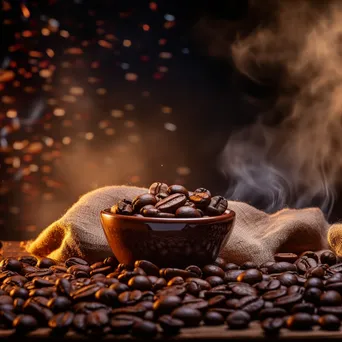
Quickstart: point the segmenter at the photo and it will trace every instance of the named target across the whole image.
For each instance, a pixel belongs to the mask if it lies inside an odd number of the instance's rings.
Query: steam
[[[249,78],[261,84],[274,84],[277,88],[278,96],[271,115],[280,115],[286,118],[274,127],[267,125],[264,115],[254,124],[232,135],[224,148],[220,160],[220,168],[229,180],[229,188],[226,195],[232,199],[244,201],[260,206],[268,212],[273,212],[286,206],[297,208],[312,206],[319,206],[329,217],[334,201],[335,189],[341,177],[342,163],[342,2],[338,0],[321,2],[309,1],[273,1],[273,7],[267,1],[251,1],[251,12],[266,4],[275,13],[264,22],[260,21],[262,26],[234,42],[232,46],[232,56],[237,69]],[[226,55],[226,49],[221,46],[222,53]]]

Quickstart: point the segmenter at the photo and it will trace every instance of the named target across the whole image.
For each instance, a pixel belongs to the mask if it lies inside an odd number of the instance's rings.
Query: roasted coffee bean
[[[304,294],[305,292],[305,288],[301,286],[297,285],[291,285],[288,289],[288,294]]]
[[[139,260],[135,262],[134,267],[138,267],[144,270],[148,276],[149,275],[159,277],[159,269],[157,266],[150,262],[146,260]]]
[[[226,307],[230,309],[235,309],[236,307],[239,303],[239,299],[235,298],[230,298],[232,299],[228,299],[226,302]]]
[[[297,269],[296,265],[293,264],[288,262],[282,261],[283,262],[278,262],[274,263],[268,267],[268,272],[269,274],[273,274],[287,272],[296,272],[297,270]]]
[[[204,209],[206,209],[210,203],[211,199],[211,196],[206,192],[195,192],[190,196],[189,197],[190,201],[194,203],[195,204],[197,208]]]
[[[304,287],[307,289],[313,287],[321,289],[325,288],[324,287],[324,283],[322,279],[318,278],[310,278],[305,282]]]
[[[90,276],[93,276],[98,274],[105,275],[106,275],[112,272],[112,267],[110,266],[102,266],[104,267],[94,269],[91,271],[90,272]]]
[[[17,316],[13,311],[9,310],[4,310],[6,311],[0,311],[0,324],[2,328],[12,328],[13,326],[13,322]]]
[[[114,334],[126,334],[130,332],[133,325],[134,325],[135,321],[136,320],[130,319],[117,319],[117,317],[115,316],[111,319],[110,323],[111,329]]]
[[[67,272],[67,268],[63,266],[57,265],[53,265],[55,266],[51,266],[50,269],[51,271],[52,269],[53,273],[57,273],[55,274],[61,273],[65,273]]]
[[[158,332],[157,326],[154,322],[146,321],[141,321],[143,322],[138,322],[134,323],[133,327],[131,332],[133,336],[142,337],[154,337]]]
[[[24,264],[27,264],[31,266],[36,266],[36,265],[38,261],[38,259],[36,257],[32,256],[22,256],[18,258],[18,262],[19,261]]]
[[[220,285],[224,283],[224,281],[221,277],[215,276],[209,276],[211,277],[207,277],[206,280],[210,285],[211,287],[215,287]]]
[[[37,278],[35,278],[32,280],[33,284],[36,288],[40,288],[53,286],[55,285],[54,282],[49,281],[39,277]]]
[[[296,275],[295,274],[287,273],[281,273],[277,278],[277,280],[279,280],[281,284],[287,287],[289,287],[298,283],[298,279]]]
[[[195,283],[200,287],[200,290],[210,290],[211,288],[211,286],[206,280],[198,278],[194,278],[190,277],[192,278],[187,278],[186,281],[188,283],[194,282]]]
[[[339,330],[340,326],[341,323],[339,318],[334,315],[330,314],[328,314],[320,317],[318,321],[321,328],[321,329],[331,331],[335,331]]]
[[[75,313],[87,313],[98,310],[102,309],[106,309],[108,308],[105,304],[97,302],[79,302],[73,306],[73,309]]]
[[[239,268],[239,266],[234,263],[226,263],[223,269],[226,273],[226,271],[234,270],[238,270]]]
[[[230,329],[247,329],[251,320],[251,317],[246,311],[238,310],[229,315],[226,320],[226,322],[228,325]]]
[[[186,284],[185,286],[188,293],[194,295],[194,296],[198,296],[201,290],[201,288],[199,284],[195,282],[192,281],[187,283]]]
[[[188,191],[184,186],[180,185],[172,185],[168,187],[167,192],[170,195],[178,193],[183,194],[188,197]]]
[[[130,305],[136,304],[142,297],[142,292],[139,290],[135,290],[131,291],[126,291],[120,294],[119,293],[118,300],[121,304]]]
[[[313,259],[318,263],[319,262],[319,258],[317,254],[318,253],[316,253],[312,251],[306,251],[302,253],[302,255],[301,253],[299,257],[305,257]]]
[[[250,314],[252,315],[256,313],[262,309],[264,304],[264,300],[261,298],[257,296],[247,296],[240,299],[238,304],[236,305],[236,309],[245,311]]]
[[[140,211],[141,215],[143,215],[145,217],[157,217],[157,216],[160,212],[159,210],[153,207],[144,206]]]
[[[202,271],[198,266],[194,265],[189,265],[191,266],[188,266],[185,270],[194,274],[199,278],[203,277],[202,276]]]
[[[130,279],[135,276],[140,275],[136,272],[132,271],[124,271],[118,276],[118,280],[123,283],[127,284]]]
[[[49,301],[47,305],[53,312],[60,312],[68,310],[68,308],[70,308],[72,303],[71,302],[67,297],[62,296],[58,296],[49,300]]]
[[[311,268],[305,273],[305,277],[307,278],[314,277],[320,278],[324,278],[326,272],[326,268],[328,267],[322,266],[316,266]]]
[[[297,266],[298,272],[304,274],[310,269],[313,267],[316,267],[318,263],[317,262],[315,259],[307,256],[302,256],[296,261],[295,265]]]
[[[320,305],[323,306],[337,306],[342,305],[342,297],[337,291],[329,290],[321,295],[320,298]]]
[[[218,307],[222,307],[224,306],[226,301],[226,297],[223,295],[217,295],[217,296],[210,298],[207,303],[208,305],[208,307],[213,308]]]
[[[57,293],[61,294],[62,295],[69,296],[72,288],[71,284],[68,280],[63,278],[58,278],[60,279],[57,279],[55,284],[56,284]]]
[[[73,321],[72,325],[74,330],[75,329],[78,332],[84,332],[86,329],[86,314],[82,313],[79,313],[74,315]]]
[[[135,289],[143,291],[148,291],[152,289],[152,284],[148,277],[146,276],[138,275],[133,277],[128,281],[128,285],[131,289]]]
[[[111,287],[108,288],[112,289],[118,294],[122,293],[129,290],[129,289],[128,285],[118,282],[119,283],[115,283],[109,286]]]
[[[298,255],[293,253],[278,253],[274,255],[274,258],[276,262],[287,262],[291,263],[295,262],[298,258]]]
[[[25,299],[18,297],[14,299],[13,304],[13,305],[15,312],[19,312],[18,313],[22,312],[22,309],[25,302]]]
[[[27,333],[34,330],[38,327],[38,323],[35,317],[25,314],[20,314],[22,315],[18,315],[13,321],[13,328],[15,328],[17,332],[23,333]]]
[[[155,301],[153,305],[153,310],[158,314],[156,315],[161,315],[170,313],[176,308],[181,305],[182,301],[180,297],[171,295],[167,296],[165,296],[160,298],[156,301]]]
[[[228,207],[228,200],[221,196],[215,196],[213,197],[212,197],[206,209],[206,214],[210,216],[218,216],[224,214]]]
[[[153,284],[152,289],[153,291],[157,291],[165,287],[167,284],[166,280],[163,278],[158,278],[155,284]]]
[[[263,299],[269,301],[273,301],[279,298],[286,296],[288,290],[281,288],[280,289],[266,292],[262,296]]]
[[[178,277],[175,277],[169,280],[167,284],[167,286],[180,285],[184,284],[184,279],[182,277],[176,276]]]
[[[0,266],[3,270],[7,270],[15,272],[20,272],[23,266],[21,262],[15,258],[10,257],[8,258],[4,258],[4,259],[0,261]]]
[[[279,289],[281,285],[280,281],[276,279],[271,279],[273,280],[265,281],[261,281],[261,282],[257,284],[256,288],[260,291],[265,292]]]
[[[224,281],[227,283],[233,282],[237,282],[237,281],[238,276],[244,272],[244,270],[237,269],[239,270],[230,270],[225,272]]]
[[[94,284],[90,284],[90,285],[85,286],[71,293],[71,297],[76,301],[92,300],[93,299],[95,294],[100,288],[98,285]]]
[[[9,293],[12,298],[18,298],[27,299],[29,295],[29,293],[27,289],[19,287],[14,287]]]
[[[97,310],[87,314],[86,319],[86,326],[92,330],[96,330],[100,329],[104,326],[109,322],[109,318],[107,312],[104,310]]]
[[[335,315],[340,319],[342,319],[342,306],[321,306],[318,310],[318,314],[320,315],[331,314]]]
[[[320,255],[320,263],[329,265],[330,266],[336,264],[337,258],[336,260],[336,256],[333,252],[329,251],[326,251],[321,254]]]
[[[257,290],[253,287],[246,284],[239,284],[234,286],[233,286],[231,290],[234,295],[238,297],[251,296],[256,296],[257,294]]]
[[[1,295],[0,298],[0,305],[11,304],[13,304],[13,298],[11,296],[7,295]]]
[[[171,315],[173,318],[180,319],[185,325],[190,327],[197,326],[199,325],[202,319],[202,315],[200,311],[189,307],[182,306],[172,311]]]
[[[314,304],[310,303],[298,303],[293,306],[291,310],[291,313],[304,312],[310,314],[314,314],[315,310],[315,308]]]
[[[101,288],[103,289],[99,289],[95,294],[95,297],[98,301],[107,305],[112,306],[116,303],[117,303],[117,294],[115,290],[108,288]]]
[[[84,265],[72,265],[74,266],[70,266],[67,270],[67,273],[76,275],[77,272],[84,272],[86,277],[88,273],[89,274],[92,269],[91,270],[90,266]]]
[[[198,210],[197,209],[190,206],[185,206],[183,205],[176,210],[175,215],[178,218],[199,218],[202,216]]]
[[[157,215],[157,217],[162,218],[175,218],[175,214],[166,212],[159,212]]]
[[[203,275],[206,278],[210,276],[217,276],[223,278],[225,277],[225,272],[219,266],[213,265],[207,265],[202,268]]]
[[[314,321],[313,323],[312,315],[305,313],[296,313],[288,318],[286,324],[287,322],[287,327],[292,330],[309,330],[312,328]]]
[[[269,335],[278,334],[281,329],[284,325],[284,319],[280,317],[276,317],[278,318],[267,318],[261,322],[261,326],[265,334]]]
[[[337,264],[330,266],[329,271],[333,273],[342,272],[342,263],[337,263]]]
[[[287,315],[287,311],[285,309],[279,308],[268,308],[266,309],[262,309],[259,314],[258,316],[261,322],[267,318],[283,317]]]
[[[279,307],[288,308],[299,302],[303,297],[303,295],[299,294],[292,294],[290,295],[289,295],[278,298],[274,301],[274,305]]]
[[[111,313],[113,316],[122,315],[131,315],[139,317],[143,317],[147,310],[144,305],[136,304],[138,305],[124,307],[116,308],[111,311]]]
[[[49,320],[48,325],[51,329],[56,330],[67,330],[73,323],[74,317],[74,313],[70,312],[72,311],[67,311],[65,312],[61,312],[55,315]]]
[[[111,207],[110,211],[115,214],[124,215],[132,215],[133,213],[133,207],[131,202],[125,199],[121,200],[116,204]]]
[[[186,279],[197,276],[193,273],[185,270],[174,268],[166,268],[163,273],[163,276],[167,281],[177,276],[184,278],[182,279]]]
[[[205,311],[208,307],[209,306],[208,301],[205,300],[201,298],[195,298],[195,299],[187,301],[188,302],[183,301],[182,306],[183,307],[195,309],[201,311]]]
[[[342,282],[342,273],[335,273],[329,277],[326,281],[326,285],[328,285],[334,283]]]
[[[54,265],[56,265],[56,261],[50,258],[45,257],[45,258],[40,259],[37,263],[37,267],[42,268],[48,268]]]
[[[3,284],[7,284],[9,285],[22,287],[27,281],[26,277],[16,274],[18,275],[13,275],[6,278],[3,282]]]
[[[180,329],[184,327],[184,325],[183,321],[172,317],[169,315],[164,315],[158,318],[158,322],[163,331],[164,334],[169,335],[175,335],[179,333]]]
[[[213,311],[208,311],[204,316],[204,318],[203,319],[205,324],[211,326],[223,325],[225,320],[223,315],[217,312]]]
[[[251,261],[246,261],[246,262],[242,264],[240,268],[243,270],[254,269],[256,269],[258,267],[256,263]]]
[[[184,205],[187,199],[187,197],[183,194],[179,193],[175,193],[158,202],[155,206],[158,209],[163,212],[173,213],[180,207]]]
[[[252,285],[260,282],[261,280],[262,282],[262,273],[256,269],[248,269],[242,273],[237,277],[237,281],[240,282],[247,283]]]
[[[322,292],[319,288],[313,287],[309,287],[311,288],[306,289],[304,293],[304,297],[305,301],[314,303],[315,304],[319,303]]]
[[[68,268],[72,266],[77,265],[89,266],[88,262],[86,260],[76,257],[69,257],[65,262],[66,267]]]
[[[159,182],[153,182],[149,188],[149,193],[153,195],[156,195],[162,193],[166,194],[168,191],[169,186],[167,184]]]

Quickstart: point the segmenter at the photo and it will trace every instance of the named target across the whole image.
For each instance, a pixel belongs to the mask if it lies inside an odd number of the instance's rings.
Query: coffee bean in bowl
[[[101,211],[101,223],[110,246],[114,254],[120,263],[131,265],[137,260],[148,260],[156,264],[160,267],[168,266],[179,267],[185,267],[191,265],[204,265],[212,263],[218,255],[222,247],[227,243],[235,221],[235,213],[228,208],[228,200],[221,196],[212,196],[211,192],[203,187],[190,191],[180,184],[169,185],[159,182],[155,182],[149,187],[149,191],[135,198],[131,201],[124,198],[110,208]]]

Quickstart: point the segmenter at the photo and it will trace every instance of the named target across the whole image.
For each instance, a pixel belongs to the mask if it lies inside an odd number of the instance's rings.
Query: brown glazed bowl
[[[235,212],[231,210],[227,210],[223,215],[213,217],[199,218],[160,218],[128,216],[115,214],[111,213],[109,209],[101,211],[101,222],[110,247],[119,262],[131,265],[137,260],[148,260],[154,263],[160,267],[185,267],[189,265],[203,265],[211,263],[216,259],[221,249],[227,242],[234,226],[235,218]]]

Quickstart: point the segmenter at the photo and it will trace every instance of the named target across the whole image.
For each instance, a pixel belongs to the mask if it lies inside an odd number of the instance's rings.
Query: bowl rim
[[[224,214],[218,216],[214,216],[197,218],[171,218],[149,217],[140,217],[125,215],[115,214],[110,212],[110,208],[106,208],[108,209],[101,210],[101,216],[106,215],[104,216],[109,216],[123,220],[136,222],[153,223],[175,223],[173,224],[182,223],[206,224],[218,223],[224,221],[231,221],[235,219],[236,214],[232,209],[227,209]]]

